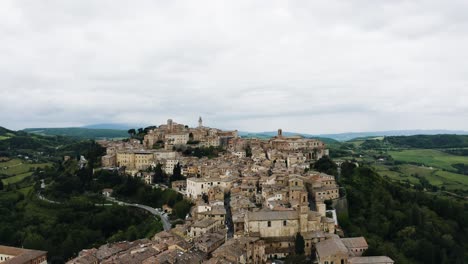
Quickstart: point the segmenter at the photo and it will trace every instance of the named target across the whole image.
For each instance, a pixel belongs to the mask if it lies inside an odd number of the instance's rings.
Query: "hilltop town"
[[[334,176],[315,171],[310,165],[330,154],[326,144],[318,140],[298,136],[286,137],[279,128],[277,136],[267,140],[240,138],[237,132],[204,127],[201,116],[195,129],[169,119],[166,124],[149,129],[141,139],[133,138],[120,141],[99,141],[98,143],[106,148],[106,155],[102,157],[102,170],[117,170],[121,173],[141,178],[144,182],[157,188],[170,188],[182,194],[193,206],[183,222],[170,226],[150,239],[144,239],[107,244],[95,248],[82,250],[79,255],[67,263],[266,263],[296,255],[303,255],[319,264],[342,264],[375,263],[390,264],[395,262],[386,256],[362,256],[368,247],[365,237],[345,237],[336,217],[336,211],[326,207],[333,207],[347,198],[342,194]],[[158,168],[170,178],[175,177],[168,182],[162,182],[154,169]],[[112,196],[112,189],[102,193],[107,196]],[[165,212],[170,213],[172,208],[165,206]],[[197,155],[201,150],[205,155]],[[210,155],[213,151],[218,155]]]

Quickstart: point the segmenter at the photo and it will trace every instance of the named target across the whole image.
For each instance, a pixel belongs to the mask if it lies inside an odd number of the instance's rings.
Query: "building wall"
[[[188,234],[191,237],[197,237],[202,235],[206,233],[211,233],[217,231],[217,223],[215,223],[207,227],[191,227]]]
[[[5,261],[14,257],[13,255],[0,254],[0,263],[4,262]]]
[[[277,220],[247,221],[245,222],[246,226],[246,230],[250,233],[259,233],[261,237],[280,237],[295,236],[299,230],[299,222],[296,218],[296,220]]]
[[[135,153],[134,159],[135,161],[135,169],[139,170],[143,170],[149,167],[153,162],[154,161],[152,153]]]
[[[339,254],[334,256],[329,256],[322,258],[317,257],[318,264],[347,264],[348,262],[348,257],[347,255],[343,255]]]

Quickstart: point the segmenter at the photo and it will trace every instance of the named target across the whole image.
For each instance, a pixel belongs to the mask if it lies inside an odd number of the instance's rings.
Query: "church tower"
[[[202,124],[202,119],[200,115],[198,122],[198,126],[200,129],[203,125]]]

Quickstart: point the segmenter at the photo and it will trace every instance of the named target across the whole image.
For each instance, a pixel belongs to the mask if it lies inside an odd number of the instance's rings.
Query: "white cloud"
[[[16,129],[27,127],[80,125],[99,122],[160,123],[169,118],[195,125],[198,116],[202,115],[208,125],[254,131],[273,130],[282,126],[284,130],[317,133],[370,130],[427,128],[468,129],[467,117],[468,79],[466,64],[468,57],[468,20],[462,11],[468,8],[466,1],[326,1],[137,1],[0,1],[0,125]]]

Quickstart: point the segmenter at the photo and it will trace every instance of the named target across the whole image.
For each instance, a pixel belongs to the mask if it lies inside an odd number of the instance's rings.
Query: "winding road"
[[[116,198],[111,197],[107,197],[105,198],[109,201],[118,203],[120,205],[130,206],[139,208],[147,211],[154,215],[155,215],[159,216],[163,224],[163,227],[166,232],[172,228],[171,222],[170,224],[168,217],[161,212],[157,210],[152,207],[144,205],[138,204],[134,204],[128,203],[121,201],[114,199]]]
[[[145,210],[151,213],[151,214],[159,216],[163,224],[163,227],[165,231],[171,230],[172,226],[167,215],[165,215],[161,212],[149,206],[138,204],[133,204],[120,201],[112,197],[106,197],[106,200],[121,205],[135,207]],[[38,198],[49,203],[58,204],[62,204],[61,202],[55,201],[48,199],[45,197],[39,192],[37,192],[37,194]],[[112,204],[95,204],[95,206],[112,206]]]

